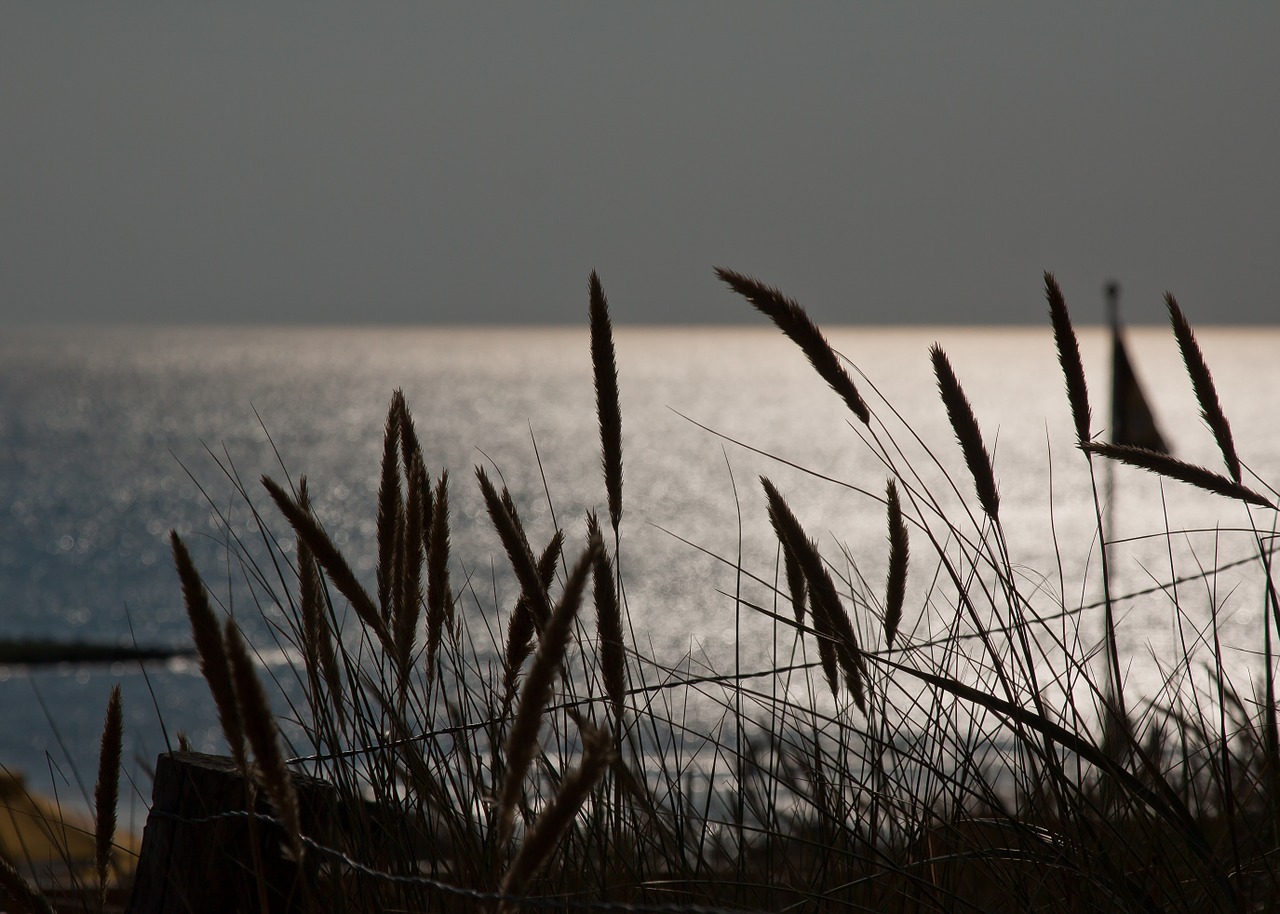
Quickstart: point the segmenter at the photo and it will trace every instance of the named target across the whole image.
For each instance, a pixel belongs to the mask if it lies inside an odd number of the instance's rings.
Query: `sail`
[[[1166,454],[1170,453],[1170,448],[1160,432],[1153,413],[1134,370],[1121,334],[1118,317],[1118,286],[1112,282],[1106,289],[1111,317],[1112,335],[1112,380],[1111,443],[1140,447]]]

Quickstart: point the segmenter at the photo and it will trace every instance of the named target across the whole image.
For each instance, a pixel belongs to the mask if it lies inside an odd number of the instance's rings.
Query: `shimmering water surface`
[[[265,649],[269,635],[222,543],[258,535],[230,473],[237,475],[263,512],[274,517],[256,479],[306,473],[322,521],[372,580],[374,512],[383,419],[392,388],[403,387],[434,473],[449,467],[453,481],[455,574],[472,576],[471,612],[506,612],[515,594],[471,476],[476,463],[503,474],[535,539],[545,541],[557,523],[580,539],[585,509],[605,506],[586,331],[562,329],[59,329],[8,329],[0,339],[0,608],[5,636],[184,644],[189,633],[165,539],[171,526],[185,535],[214,593]],[[772,477],[839,569],[855,563],[873,591],[882,587],[886,542],[881,494],[888,474],[842,406],[789,343],[769,329],[619,329],[617,341],[624,420],[624,573],[634,622],[672,662],[689,653],[727,669],[733,658],[736,574],[717,555],[771,579],[776,557],[757,476]],[[863,391],[905,456],[958,519],[955,495],[907,427],[920,436],[971,503],[971,486],[935,390],[927,350],[935,339],[947,350],[993,450],[1013,562],[1025,569],[1027,586],[1058,591],[1062,563],[1070,604],[1098,593],[1094,517],[1085,463],[1077,452],[1050,334],[1044,329],[847,329],[829,335],[864,373]],[[111,684],[124,683],[130,754],[149,763],[177,728],[205,749],[220,745],[211,703],[192,665],[149,667],[150,688],[135,666],[0,671],[0,762],[75,798],[73,766],[91,783],[101,718]],[[1280,387],[1280,329],[1199,330],[1243,460],[1266,482],[1280,482],[1280,430],[1272,393]],[[1116,473],[1116,533],[1125,536],[1184,529],[1201,531],[1178,537],[1178,573],[1194,572],[1192,551],[1209,565],[1249,555],[1250,538],[1226,531],[1250,520],[1239,505],[1166,484],[1130,470]],[[1220,467],[1212,438],[1202,424],[1172,339],[1163,330],[1131,330],[1130,349],[1166,434],[1182,459]],[[1122,641],[1135,691],[1155,682],[1153,660],[1177,649],[1169,599],[1159,594],[1126,604]],[[1259,633],[1256,576],[1225,572],[1210,583],[1184,587],[1181,599],[1205,602],[1215,586],[1234,663],[1247,663]],[[1169,575],[1168,539],[1159,537],[1122,548],[1115,562],[1122,589],[1139,589]],[[1106,428],[1107,336],[1087,329],[1081,341],[1095,405],[1094,430]],[[768,663],[771,623],[746,614],[743,661]],[[914,539],[915,616],[935,565],[923,537]],[[694,421],[773,456],[762,456],[699,428]],[[743,595],[768,604],[768,591],[748,583]],[[849,485],[815,479],[775,457]],[[289,548],[283,522],[271,531]]]

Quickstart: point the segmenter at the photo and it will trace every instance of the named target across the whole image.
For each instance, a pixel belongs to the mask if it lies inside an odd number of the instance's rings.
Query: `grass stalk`
[[[123,737],[123,717],[120,687],[118,683],[112,690],[109,698],[101,741],[98,774],[95,790],[95,832],[96,862],[99,902],[101,909],[106,907],[109,886],[108,878],[116,832],[120,766]]]

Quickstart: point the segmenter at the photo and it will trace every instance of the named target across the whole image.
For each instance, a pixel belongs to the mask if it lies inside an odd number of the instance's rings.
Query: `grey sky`
[[[1122,282],[1131,323],[1161,320],[1160,293],[1171,288],[1195,323],[1280,321],[1274,266],[1280,237],[1280,53],[1280,4],[763,4],[730,3],[5,4],[0,22],[0,321],[582,322],[588,270],[599,269],[617,321],[714,323],[756,318],[713,279],[712,265],[731,266],[782,287],[825,323],[1042,321],[1041,270],[1055,270],[1081,323],[1102,319],[1101,284],[1113,275]]]

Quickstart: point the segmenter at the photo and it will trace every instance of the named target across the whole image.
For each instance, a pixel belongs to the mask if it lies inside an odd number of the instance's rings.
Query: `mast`
[[[1109,280],[1104,287],[1108,322],[1111,332],[1111,405],[1108,429],[1112,443],[1120,443],[1120,396],[1118,388],[1119,361],[1123,354],[1123,345],[1120,338],[1119,325],[1119,284],[1114,280]],[[1114,498],[1114,461],[1108,460],[1104,462],[1104,497],[1102,522],[1104,543],[1110,543],[1112,530],[1111,517]]]

